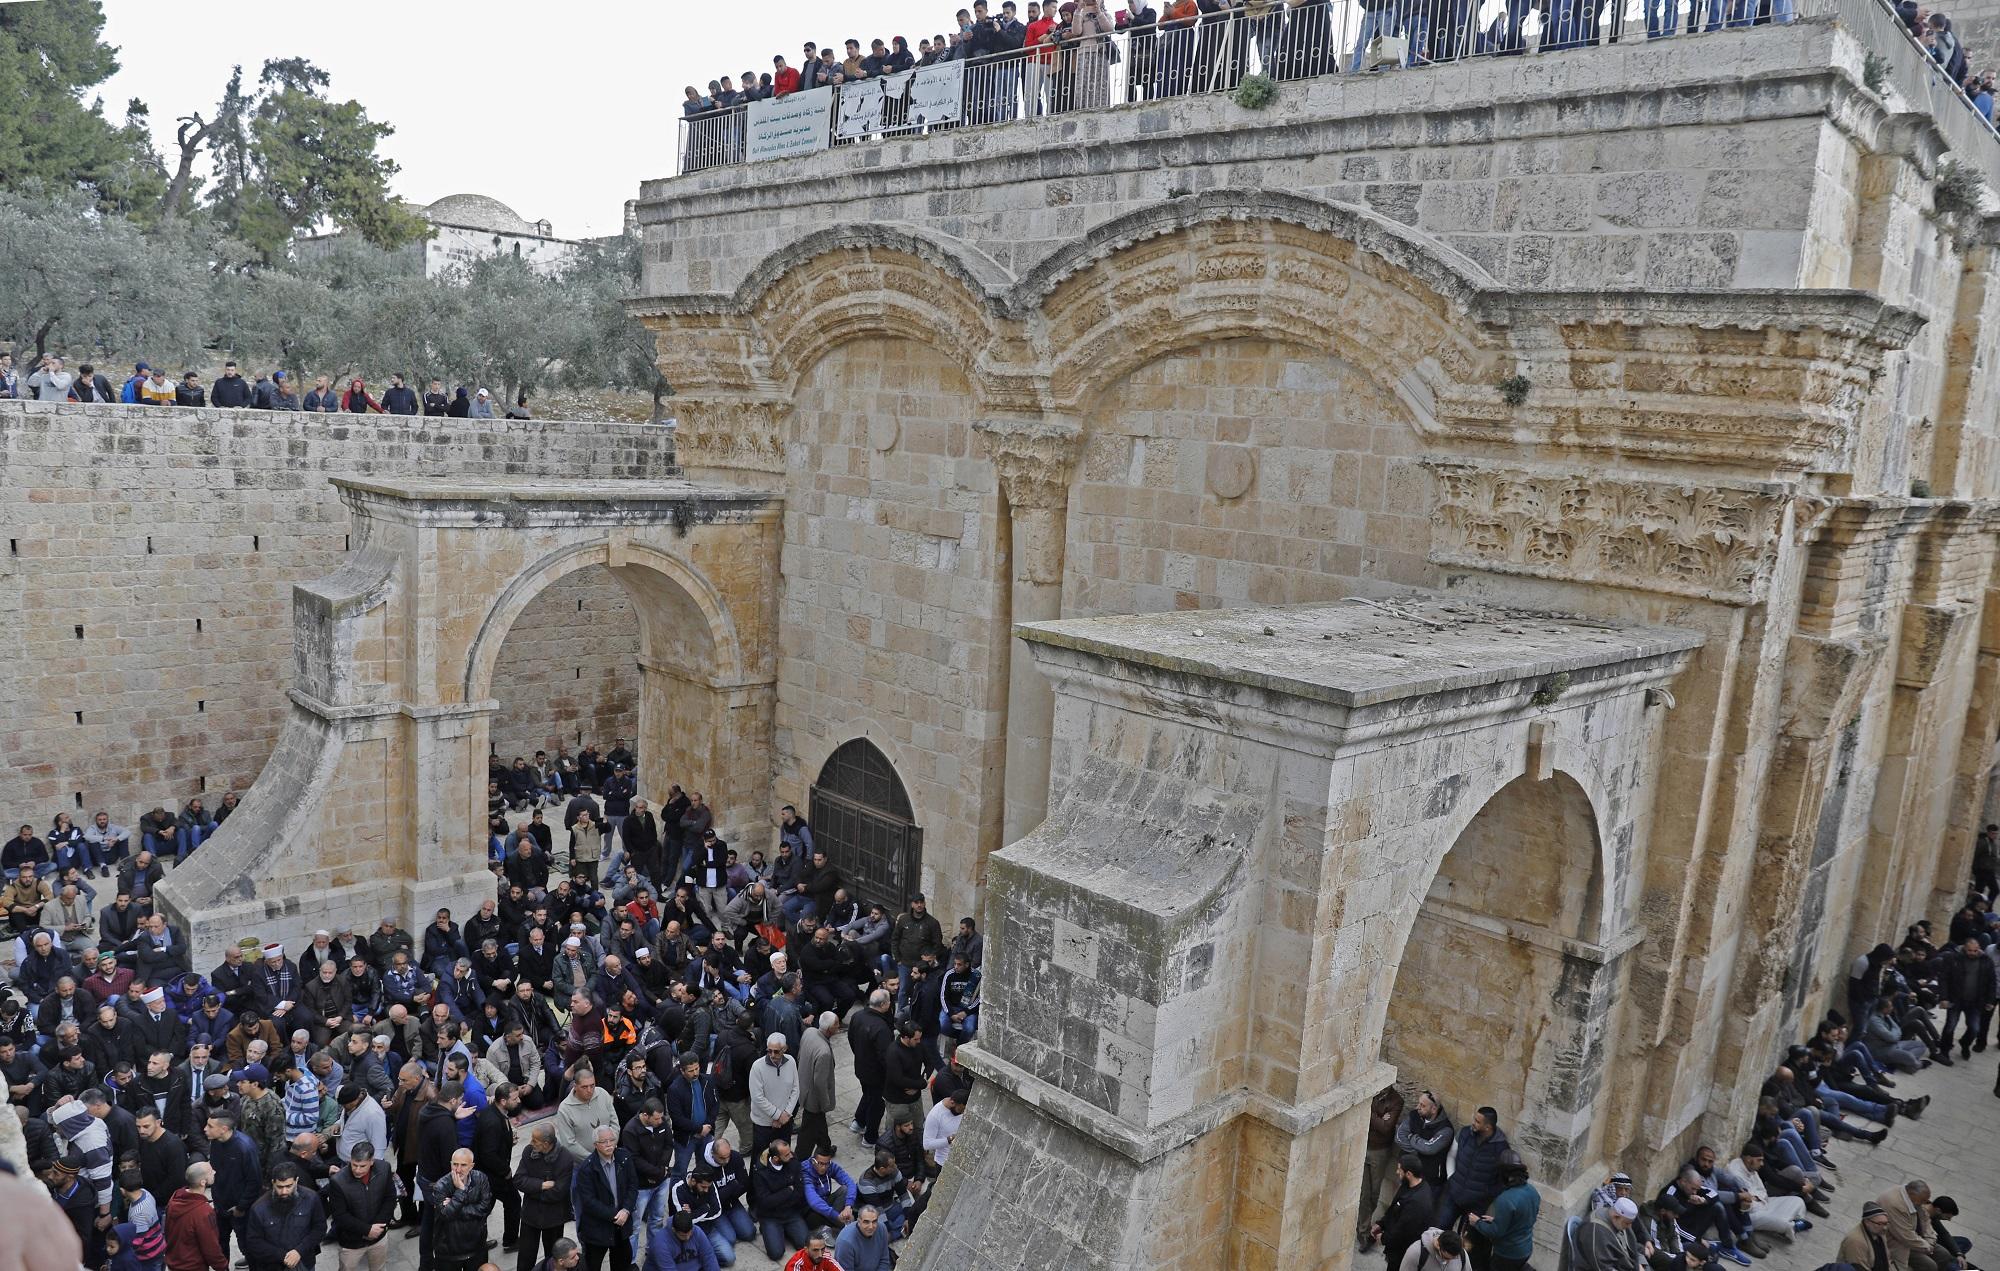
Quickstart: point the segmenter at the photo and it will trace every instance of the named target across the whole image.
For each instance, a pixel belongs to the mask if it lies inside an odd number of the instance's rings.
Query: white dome
[[[459,193],[440,199],[423,209],[423,215],[433,223],[507,234],[532,236],[543,232],[498,200],[488,196],[469,193]]]

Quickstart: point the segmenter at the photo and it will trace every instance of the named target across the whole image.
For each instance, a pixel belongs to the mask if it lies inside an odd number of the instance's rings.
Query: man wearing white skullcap
[[[247,1003],[254,1006],[271,1021],[281,1037],[286,1036],[302,1021],[294,1021],[293,1014],[302,985],[296,965],[285,957],[284,945],[278,943],[266,943],[261,948],[263,960],[259,965],[248,970],[244,978]]]
[[[792,1139],[800,1095],[800,1083],[797,1063],[787,1052],[787,1042],[783,1033],[773,1032],[766,1039],[766,1059],[752,1065],[749,1082],[753,1139],[753,1157],[760,1159],[768,1145],[776,1138]]]

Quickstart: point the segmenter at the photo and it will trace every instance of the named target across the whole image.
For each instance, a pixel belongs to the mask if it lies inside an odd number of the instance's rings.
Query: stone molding
[[[1001,493],[1013,509],[1061,509],[1067,505],[1068,492],[1083,445],[1084,431],[1072,422],[1048,420],[987,420],[973,426],[998,474]]]
[[[1762,601],[1787,513],[1795,504],[1810,515],[1818,503],[1776,483],[1751,486],[1698,485],[1442,462],[1427,464],[1439,483],[1430,561],[1446,566],[1651,591],[1738,606]]]
[[[1145,206],[1102,225],[1017,278],[965,242],[899,225],[835,227],[777,249],[732,293],[653,297],[629,305],[656,330],[664,374],[696,399],[682,407],[681,445],[695,464],[778,472],[783,464],[779,425],[788,386],[838,344],[875,336],[924,342],[964,369],[979,410],[1032,414],[1053,406],[1077,411],[1131,368],[1205,342],[1249,337],[1296,344],[1348,359],[1410,405],[1416,428],[1441,442],[1546,446],[1600,454],[1647,455],[1758,472],[1837,470],[1849,460],[1860,416],[1889,351],[1906,346],[1924,319],[1859,291],[1787,289],[1680,292],[1515,291],[1500,287],[1445,242],[1349,204],[1274,191],[1223,189]],[[1511,405],[1495,386],[1518,375],[1528,380],[1527,400]]]
[[[677,407],[676,449],[683,465],[692,468],[722,468],[781,474],[785,471],[785,428],[791,406],[780,402],[728,400],[695,400]]]
[[[1822,741],[1853,716],[1885,650],[1887,641],[1879,637],[1864,639],[1834,639],[1799,632],[1790,638],[1786,663],[1786,680],[1783,697],[1785,717],[1780,729],[1784,735],[1807,742]]]

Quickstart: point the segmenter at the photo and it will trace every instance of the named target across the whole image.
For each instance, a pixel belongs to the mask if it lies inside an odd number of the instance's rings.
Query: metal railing
[[[1961,145],[1989,177],[2000,175],[2000,153],[1972,155],[2000,135],[1919,44],[1885,0],[1323,0],[1297,5],[1280,0],[1240,0],[1236,7],[1182,21],[1077,34],[1056,45],[956,60],[681,118],[679,166],[682,173],[749,161],[786,157],[867,141],[1098,109],[1125,103],[1233,91],[1250,74],[1293,80],[1579,48],[1637,39],[1663,39],[1826,15],[1841,19],[1867,47],[1891,59],[1892,85],[1914,108],[1930,110],[1957,150]]]

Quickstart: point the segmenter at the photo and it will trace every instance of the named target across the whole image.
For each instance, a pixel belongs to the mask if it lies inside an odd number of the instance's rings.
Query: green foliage
[[[1244,76],[1232,95],[1232,100],[1240,107],[1250,110],[1262,110],[1275,100],[1278,93],[1278,83],[1270,77],[1262,74],[1252,74]]]
[[[1520,406],[1526,401],[1532,384],[1525,376],[1518,373],[1499,381],[1497,387],[1503,401],[1510,406]]]
[[[1933,202],[1937,212],[1944,215],[1958,215],[1977,216],[1981,214],[1983,199],[1980,176],[1974,168],[1955,159],[1947,159],[1939,166],[1934,183]]]
[[[97,211],[87,194],[73,193],[52,200],[0,193],[0,339],[13,339],[22,349],[66,351],[76,360],[139,349],[165,360],[193,358],[205,339],[207,265],[188,235],[172,231],[148,237],[131,220]]]
[[[1870,92],[1880,96],[1887,82],[1889,65],[1887,58],[1877,53],[1871,52],[1865,55],[1862,72],[1862,85]]]
[[[1572,681],[1569,672],[1559,672],[1544,682],[1543,686],[1531,695],[1531,701],[1534,705],[1546,707],[1555,703],[1570,687]]]
[[[84,102],[84,94],[110,77],[118,68],[114,50],[100,39],[105,20],[99,0],[41,0],[37,3],[0,5],[0,189],[21,192],[77,188],[90,193],[99,204],[113,210],[134,211],[157,197],[165,182],[145,134],[145,106],[134,101],[122,126],[106,119],[101,101]]]
[[[376,246],[391,249],[428,236],[429,226],[390,196],[389,185],[399,166],[377,153],[378,144],[394,132],[390,125],[372,120],[358,101],[334,101],[325,94],[331,77],[304,58],[266,60],[255,93],[244,92],[240,67],[229,82],[208,126],[205,141],[215,166],[217,180],[206,205],[220,226],[250,246],[264,263],[279,261],[293,236],[328,223],[354,233]]]

